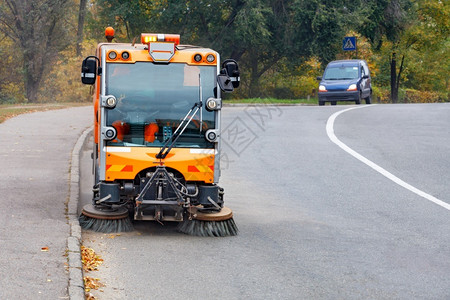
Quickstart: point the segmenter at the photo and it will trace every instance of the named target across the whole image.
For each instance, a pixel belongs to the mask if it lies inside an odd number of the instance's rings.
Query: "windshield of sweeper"
[[[199,77],[200,73],[203,105],[201,119],[199,110],[174,147],[214,148],[214,145],[206,140],[204,135],[207,129],[215,128],[215,114],[205,109],[206,98],[213,97],[216,79],[216,66],[193,66],[178,63],[164,64],[154,64],[150,62],[137,62],[133,64],[117,63],[108,63],[106,71],[106,94],[115,96],[118,100],[115,108],[106,110],[106,122],[108,126],[114,126],[117,131],[117,138],[107,144],[113,146],[136,146],[161,147],[164,143],[175,131],[177,127],[195,103],[199,101],[200,92]]]

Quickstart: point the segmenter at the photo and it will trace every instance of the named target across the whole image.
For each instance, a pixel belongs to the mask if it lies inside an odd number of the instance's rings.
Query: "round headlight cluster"
[[[114,61],[118,59],[125,61],[129,60],[130,58],[130,54],[128,51],[118,52],[114,50],[112,50],[107,53],[107,58]]]
[[[213,54],[209,54],[205,55],[205,60],[201,53],[198,53],[193,56],[193,60],[198,63],[205,62],[210,63],[214,63],[216,60],[216,56]]]

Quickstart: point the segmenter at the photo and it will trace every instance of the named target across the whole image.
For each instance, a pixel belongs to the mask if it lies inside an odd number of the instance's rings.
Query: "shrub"
[[[448,97],[449,96],[444,93],[435,92],[429,91],[422,91],[411,89],[405,89],[404,91],[405,93],[403,98],[403,102],[408,103],[429,103],[446,102],[448,101]]]

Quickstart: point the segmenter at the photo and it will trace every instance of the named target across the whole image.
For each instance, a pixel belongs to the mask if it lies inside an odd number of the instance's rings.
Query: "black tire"
[[[324,101],[320,101],[318,102],[319,106],[324,106],[325,104],[325,102]]]
[[[358,105],[362,104],[361,103],[361,95],[362,97],[361,93],[360,91],[359,96],[357,100],[355,100],[355,104]]]
[[[336,105],[337,103],[337,101],[331,101],[331,105]]]
[[[371,104],[372,99],[371,98],[371,92],[367,98],[365,98],[365,103],[367,104]]]

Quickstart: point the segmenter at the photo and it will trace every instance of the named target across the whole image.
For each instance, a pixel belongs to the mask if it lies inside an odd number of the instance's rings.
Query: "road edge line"
[[[79,165],[80,154],[89,136],[93,130],[92,126],[86,129],[85,129],[78,139],[72,151],[70,168],[69,195],[67,206],[67,216],[70,227],[70,235],[67,239],[68,263],[69,276],[68,289],[69,299],[74,300],[85,300],[85,291],[82,268],[81,257],[81,228],[78,219],[78,207],[79,195],[80,169]]]
[[[328,136],[331,141],[352,156],[373,169],[390,180],[397,184],[421,197],[434,203],[450,211],[450,204],[447,203],[417,188],[411,185],[399,178],[380,166],[376,164],[354,150],[349,147],[344,143],[338,139],[334,133],[334,123],[337,117],[342,114],[351,110],[374,106],[375,105],[368,105],[362,106],[353,107],[336,112],[329,117],[327,121],[326,127],[326,131]]]

